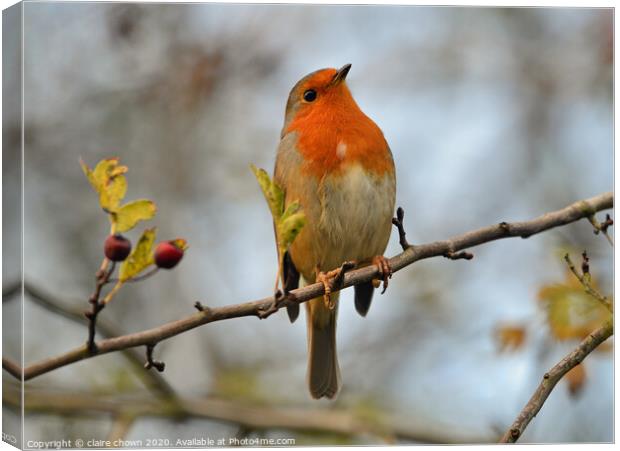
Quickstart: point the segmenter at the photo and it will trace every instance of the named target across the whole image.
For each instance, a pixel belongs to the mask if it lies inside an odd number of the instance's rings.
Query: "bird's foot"
[[[335,270],[325,273],[318,270],[316,277],[316,282],[322,283],[324,287],[324,291],[323,300],[325,305],[329,310],[333,310],[334,304],[331,299],[332,283],[336,275],[337,274],[333,274]]]
[[[392,276],[392,269],[387,258],[381,255],[373,257],[372,262],[377,268],[381,275],[381,279],[373,279],[372,283],[375,288],[378,288],[381,282],[383,282],[383,289],[381,293],[382,294],[385,292],[388,286],[389,280]]]
[[[340,287],[343,282],[345,273],[356,266],[355,261],[346,261],[338,268],[325,273],[321,271],[317,268],[316,273],[316,282],[322,283],[325,291],[323,297],[325,305],[329,310],[334,310],[335,304],[331,298],[331,293],[334,287]]]

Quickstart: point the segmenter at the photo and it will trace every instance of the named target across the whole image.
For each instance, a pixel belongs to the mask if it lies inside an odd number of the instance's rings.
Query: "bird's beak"
[[[351,67],[351,64],[346,64],[341,68],[337,71],[332,80],[331,84],[334,85],[340,84],[343,80],[344,81]]]

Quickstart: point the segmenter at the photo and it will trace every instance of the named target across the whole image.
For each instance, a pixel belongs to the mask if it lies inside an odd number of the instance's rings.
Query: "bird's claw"
[[[325,305],[329,310],[333,310],[335,305],[331,299],[332,283],[333,280],[337,275],[332,271],[325,273],[321,271],[318,271],[316,277],[316,282],[322,283],[324,287],[324,291],[323,300]]]
[[[381,279],[373,279],[373,285],[377,289],[381,281],[383,282],[383,289],[381,294],[385,293],[389,283],[389,280],[392,276],[392,269],[387,258],[383,256],[379,255],[374,257],[372,261],[379,271],[381,275]]]
[[[356,266],[356,262],[352,261],[346,261],[338,268],[325,273],[321,271],[317,268],[316,282],[320,282],[323,284],[325,292],[324,291],[323,299],[326,307],[330,310],[334,310],[335,304],[331,298],[331,293],[334,287],[340,287],[344,280],[345,273]]]

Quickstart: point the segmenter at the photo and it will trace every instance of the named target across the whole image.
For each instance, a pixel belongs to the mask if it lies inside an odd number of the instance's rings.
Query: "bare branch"
[[[569,371],[580,363],[596,348],[613,334],[613,325],[608,323],[593,332],[580,343],[577,348],[565,357],[548,372],[544,374],[542,381],[535,392],[514,422],[501,438],[500,443],[513,443],[517,441],[529,423],[540,410],[549,395],[559,380]]]
[[[446,240],[410,247],[388,261],[394,273],[419,260],[444,255],[449,252],[455,252],[499,239],[511,237],[520,237],[525,238],[552,228],[568,224],[613,206],[613,193],[609,192],[575,203],[557,211],[551,212],[529,221],[497,224],[462,234]],[[286,303],[274,303],[274,296],[244,303],[209,309],[175,321],[140,332],[103,340],[96,343],[99,355],[124,349],[156,343],[208,323],[233,318],[252,316],[261,317],[261,313],[274,308],[279,309]],[[85,345],[60,355],[30,365],[24,369],[24,379],[27,380],[61,367],[93,356]],[[335,290],[370,281],[381,275],[378,268],[373,265],[346,273],[342,285]],[[305,302],[324,294],[324,284],[316,283],[290,292],[287,302]]]
[[[582,270],[584,274],[579,274],[572,261],[568,252],[564,257],[571,271],[576,277],[584,288],[585,292],[596,299],[606,307],[609,311],[613,313],[613,306],[611,301],[607,297],[602,295],[594,288],[592,286],[590,282],[588,258],[585,250],[582,255],[583,259]]]

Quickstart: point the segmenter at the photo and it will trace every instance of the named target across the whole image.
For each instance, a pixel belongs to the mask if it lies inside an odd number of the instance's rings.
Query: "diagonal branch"
[[[446,240],[410,247],[389,260],[392,271],[396,272],[419,260],[444,255],[503,238],[516,237],[526,238],[552,228],[565,225],[590,216],[598,211],[613,208],[613,193],[609,192],[588,199],[579,201],[559,210],[548,213],[529,221],[509,223],[504,222],[465,233]],[[274,302],[274,297],[270,296],[259,300],[216,308],[209,308],[184,318],[144,331],[102,340],[96,343],[99,355],[139,346],[152,345],[205,324],[226,319],[251,316],[265,317],[264,312],[276,305],[275,312],[286,304]],[[84,345],[61,355],[46,359],[27,366],[24,370],[24,379],[28,380],[56,369],[84,359],[94,357]],[[367,282],[380,276],[378,268],[374,265],[349,272],[344,277],[343,284],[334,291],[354,285]],[[323,295],[325,287],[320,282],[291,291],[288,301],[301,303]]]
[[[549,395],[557,383],[569,371],[580,363],[596,348],[613,334],[613,325],[609,323],[594,331],[579,344],[578,347],[565,357],[548,372],[544,374],[543,379],[535,392],[509,429],[505,433],[499,443],[513,443],[517,441],[529,423],[540,410]]]

